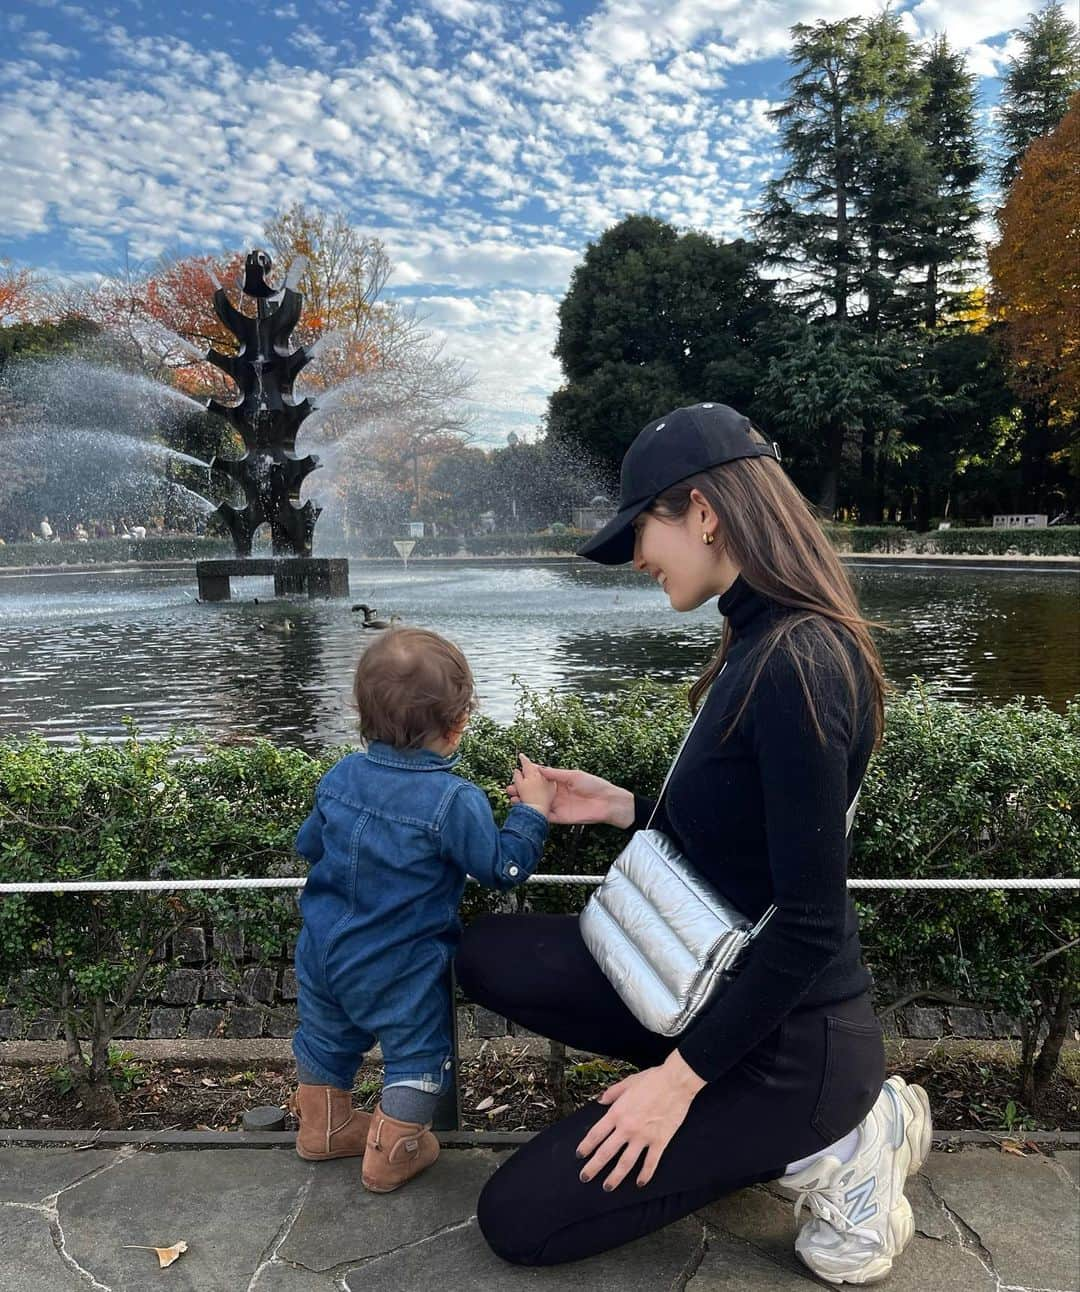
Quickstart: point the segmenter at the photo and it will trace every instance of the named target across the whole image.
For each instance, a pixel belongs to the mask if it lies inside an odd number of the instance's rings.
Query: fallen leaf
[[[201,1078],[201,1084],[205,1087],[215,1087],[219,1084],[215,1079],[208,1077]]]
[[[510,1108],[510,1104],[503,1104],[495,1108],[491,1109],[488,1113],[489,1118],[493,1118],[498,1115],[506,1111]]]
[[[1013,1140],[1004,1140],[1001,1144],[1001,1151],[1022,1157],[1026,1156],[1023,1146],[1019,1143]]]
[[[479,1112],[484,1111],[492,1107],[494,1103],[494,1099],[492,1096],[488,1096],[481,1101],[476,1107],[475,1111]]]
[[[156,1252],[159,1260],[159,1268],[166,1268],[178,1259],[189,1248],[186,1241],[181,1240],[169,1247],[164,1248],[144,1245],[125,1244],[124,1247],[131,1249],[152,1250]]]
[[[224,1079],[224,1084],[229,1085],[234,1085],[242,1082],[245,1078],[245,1074],[241,1072],[232,1075]]]

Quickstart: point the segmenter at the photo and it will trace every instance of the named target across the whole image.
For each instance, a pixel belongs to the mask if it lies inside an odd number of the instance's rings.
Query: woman
[[[755,941],[736,979],[674,1039],[651,1033],[627,1009],[584,946],[575,916],[515,915],[486,917],[466,929],[457,960],[458,979],[470,997],[534,1031],[574,1046],[631,1061],[641,1069],[521,1148],[488,1182],[478,1204],[478,1222],[493,1251],[516,1264],[553,1264],[599,1253],[661,1227],[738,1188],[780,1178],[813,1213],[796,1238],[797,1253],[816,1273],[833,1282],[869,1283],[885,1276],[914,1228],[902,1185],[930,1148],[930,1117],[924,1092],[894,1077],[883,1087],[883,1045],[846,884],[846,817],[882,729],[885,684],[878,656],[846,575],[807,503],[780,467],[778,450],[732,408],[701,403],[649,423],[622,462],[620,511],[581,551],[604,565],[630,561],[659,582],[674,609],[688,612],[714,596],[725,622],[720,652],[691,690],[691,707],[702,709],[654,821],[708,880],[753,921],[773,902],[778,910]],[[546,768],[558,787],[551,821],[642,827],[655,804],[584,771]]]

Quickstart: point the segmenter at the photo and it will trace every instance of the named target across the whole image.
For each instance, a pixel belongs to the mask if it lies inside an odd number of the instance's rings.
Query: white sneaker
[[[797,1193],[796,1220],[806,1204],[813,1215],[800,1231],[795,1244],[797,1255],[818,1276],[832,1283],[870,1284],[885,1278],[915,1232],[912,1211],[903,1191],[906,1178],[921,1168],[932,1142],[932,1124],[926,1091],[896,1076],[889,1078],[870,1113],[858,1127],[858,1147],[847,1163],[827,1154],[777,1183]]]

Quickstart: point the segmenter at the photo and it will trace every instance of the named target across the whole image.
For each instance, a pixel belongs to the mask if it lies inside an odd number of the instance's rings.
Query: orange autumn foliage
[[[1050,400],[1057,418],[1080,411],[1080,96],[1073,95],[1069,110],[1053,132],[1034,141],[1023,157],[1020,170],[999,217],[1001,239],[990,252],[993,312],[1004,322],[1003,337],[1011,361],[1013,382],[1021,392]]]
[[[26,268],[18,269],[12,266],[7,260],[0,261],[0,325],[5,326],[12,323],[24,321],[30,317],[37,300],[37,282],[32,271]]]

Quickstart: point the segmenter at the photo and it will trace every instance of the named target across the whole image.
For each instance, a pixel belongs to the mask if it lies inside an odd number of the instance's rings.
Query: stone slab
[[[784,1269],[800,1277],[805,1270],[795,1255],[793,1245],[797,1230],[792,1201],[771,1189],[755,1187],[730,1194],[698,1213],[713,1231],[718,1231],[721,1239],[735,1239],[749,1244],[778,1271]]]
[[[105,1150],[37,1149],[12,1147],[2,1150],[0,1174],[0,1202],[40,1202],[117,1158],[115,1151]]]
[[[148,1292],[162,1288],[162,1274],[167,1273],[170,1292],[236,1292],[247,1287],[314,1169],[292,1153],[252,1150],[209,1150],[202,1152],[139,1153],[121,1165],[60,1196],[59,1218],[69,1251],[79,1263],[112,1292]],[[188,1251],[163,1273],[152,1251],[125,1250],[123,1244],[169,1246],[183,1238],[189,1245]]]
[[[463,1223],[473,1216],[480,1190],[500,1160],[487,1150],[444,1151],[435,1165],[403,1189],[381,1196],[365,1191],[360,1182],[360,1163],[351,1158],[319,1163],[304,1208],[279,1251],[281,1257],[316,1272],[379,1256],[408,1243],[420,1241],[444,1227]]]
[[[1080,1189],[1080,1151],[1072,1150],[1058,1150],[1053,1157],[1063,1168],[1071,1178],[1078,1189]]]
[[[447,1292],[461,1288],[473,1292],[513,1292],[517,1289],[542,1288],[557,1292],[649,1292],[678,1287],[679,1276],[689,1269],[702,1240],[701,1222],[689,1218],[605,1255],[561,1266],[539,1268],[508,1265],[490,1251],[474,1221],[348,1271],[340,1285],[350,1292],[416,1292],[436,1286]]]
[[[748,1243],[713,1235],[709,1240],[706,1253],[694,1276],[687,1285],[687,1292],[799,1292],[809,1292],[812,1288],[821,1286],[808,1271],[796,1272],[789,1268],[780,1266]]]
[[[928,1238],[954,1242],[958,1241],[955,1225],[950,1221],[944,1204],[933,1192],[926,1178],[921,1173],[913,1178],[908,1179],[905,1190],[913,1211],[916,1233]]]
[[[283,1263],[273,1262],[263,1267],[258,1276],[246,1290],[246,1292],[341,1292],[342,1284],[337,1277],[322,1273],[314,1273]]]
[[[923,1169],[937,1195],[975,1232],[991,1256],[996,1272],[1005,1285],[1069,1290],[1080,1289],[1080,1251],[1076,1192],[1051,1160],[1037,1154],[1021,1158],[990,1149],[972,1148],[955,1154],[933,1153]]]
[[[926,1238],[917,1233],[897,1261],[883,1286],[890,1292],[999,1292],[999,1282],[971,1250],[961,1248],[958,1242],[942,1241]]]
[[[0,1292],[85,1292],[89,1285],[73,1270],[64,1263],[52,1240],[47,1219],[43,1213],[3,1205],[0,1209]]]

